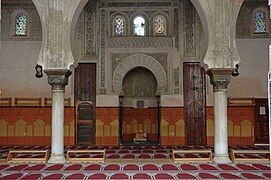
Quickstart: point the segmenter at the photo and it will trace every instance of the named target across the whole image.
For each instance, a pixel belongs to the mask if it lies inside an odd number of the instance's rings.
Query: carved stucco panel
[[[81,1],[83,2],[85,0],[75,0],[71,1],[59,0],[33,0],[33,4],[34,3],[38,11],[41,18],[41,23],[43,27],[43,40],[41,49],[40,54],[38,59],[38,63],[42,65],[44,69],[69,69],[70,65],[74,63],[74,60],[71,52],[70,43],[70,33],[72,20],[76,10]]]
[[[163,68],[158,61],[151,57],[147,55],[141,54],[135,54],[124,59],[117,67],[113,74],[113,85],[114,89],[117,94],[122,95],[124,94],[122,88],[122,83],[125,76],[130,70],[136,67],[142,67],[146,68],[151,71],[154,75],[157,81],[157,88],[156,95],[159,95],[165,93],[167,84],[167,78],[166,73]]]
[[[238,54],[235,39],[236,23],[239,10],[244,0],[192,0],[192,2],[196,4],[200,4],[204,14],[199,14],[202,16],[206,16],[207,21],[205,25],[205,31],[207,30],[209,31],[204,33],[208,35],[208,47],[207,52],[204,59],[204,63],[210,68],[234,68],[235,64],[240,63],[240,58]]]

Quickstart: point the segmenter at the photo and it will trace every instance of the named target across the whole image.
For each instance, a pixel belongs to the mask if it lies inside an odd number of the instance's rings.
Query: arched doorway
[[[159,129],[160,125],[159,108],[159,98],[161,97],[156,96],[157,88],[157,83],[156,79],[154,75],[151,71],[146,68],[142,67],[136,67],[127,72],[123,80],[122,85],[123,96],[119,97],[121,98],[120,114],[121,118],[120,127],[120,140],[121,144],[129,145],[138,144],[159,144]]]

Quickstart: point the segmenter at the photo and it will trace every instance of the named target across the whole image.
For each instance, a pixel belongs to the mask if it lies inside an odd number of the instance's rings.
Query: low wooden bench
[[[230,149],[230,158],[234,163],[239,162],[269,162],[270,160],[270,151],[268,150],[242,150]],[[248,156],[240,157],[236,157],[237,154],[245,154],[243,155],[252,154],[258,154],[258,155],[262,154],[266,154],[267,157],[246,157]]]
[[[96,150],[92,149],[94,150],[67,150],[66,162],[69,163],[104,163],[106,158],[105,153],[105,149],[101,150]],[[93,154],[95,153],[100,154],[103,156],[101,157],[71,157],[72,154],[77,154],[75,153],[82,154]]]
[[[50,152],[50,150],[48,149],[46,150],[9,150],[9,152],[7,158],[7,162],[10,163],[46,163],[49,158]],[[41,155],[44,157],[20,157],[20,155]]]
[[[201,162],[199,163],[206,162],[211,163],[212,161],[212,153],[211,149],[201,149],[181,150],[174,150],[173,148],[172,153],[172,157],[173,163],[184,163]],[[208,154],[208,157],[199,157],[195,158],[187,157],[175,157],[176,154]]]

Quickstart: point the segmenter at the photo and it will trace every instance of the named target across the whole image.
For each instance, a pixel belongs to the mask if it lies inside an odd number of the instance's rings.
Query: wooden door
[[[95,145],[95,131],[96,127],[95,125],[96,117],[95,113],[96,107],[96,64],[92,63],[80,63],[78,67],[75,69],[74,90],[75,106],[76,132],[75,136],[77,145]]]
[[[269,120],[268,111],[268,99],[266,98],[256,98],[255,101],[255,127],[254,131],[255,137],[255,144],[268,144],[269,142],[269,127],[268,118]]]
[[[199,63],[184,63],[184,67],[183,76],[184,82],[183,86],[184,90],[184,101],[185,115],[185,119],[186,129],[185,127],[186,135],[186,144],[194,146],[199,145],[206,145],[206,113],[205,115],[206,107],[206,92],[205,73],[204,69],[200,65]]]

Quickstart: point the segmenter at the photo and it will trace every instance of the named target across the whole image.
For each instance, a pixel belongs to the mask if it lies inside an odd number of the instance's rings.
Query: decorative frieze
[[[101,30],[100,33],[101,31],[100,44],[101,51],[100,58],[100,85],[101,87],[105,87],[105,51],[106,43],[105,45],[106,41],[106,13],[105,9],[102,9],[101,12],[101,27],[100,25]]]
[[[96,45],[95,41],[96,37],[96,33],[95,29],[96,25],[95,26],[96,22],[95,14],[96,8],[96,1],[92,0],[90,1],[88,1],[88,2],[85,9],[86,9],[85,14],[85,46],[84,50],[85,54],[90,55],[94,55],[95,53],[96,48],[95,44]]]
[[[112,38],[108,38],[108,48],[172,48],[173,46],[173,41],[172,37],[110,37]]]
[[[171,2],[109,2],[108,5],[108,7],[156,7],[171,6]]]
[[[185,42],[185,56],[188,57],[192,57],[196,56],[195,45],[195,28],[194,30],[195,24],[195,10],[193,5],[190,0],[185,0],[184,3],[184,24]]]
[[[174,29],[175,43],[175,48],[178,49],[179,49],[179,31],[178,33],[179,26],[179,14],[178,9],[174,9]]]
[[[175,85],[174,90],[174,94],[179,94],[179,79],[180,81],[179,77],[180,73],[179,71],[179,67],[175,68],[174,69],[174,87]]]

